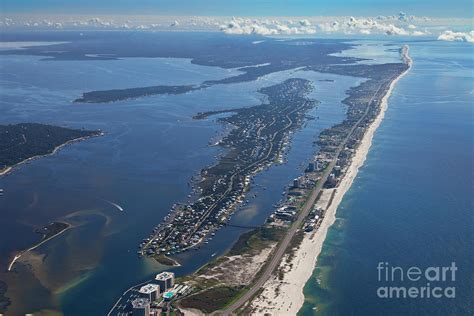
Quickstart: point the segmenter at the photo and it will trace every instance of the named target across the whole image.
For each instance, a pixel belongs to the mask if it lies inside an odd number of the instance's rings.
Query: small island
[[[22,123],[11,125],[0,125],[0,176],[9,172],[13,166],[23,163],[37,157],[52,154],[61,147],[73,141],[77,141],[96,136],[102,135],[102,131],[91,131],[79,129],[73,129],[57,126],[34,123]]]
[[[196,87],[192,85],[187,85],[183,86],[155,86],[135,88],[95,91],[83,93],[83,96],[73,101],[75,103],[106,103],[126,100],[129,99],[133,99],[146,96],[165,94],[173,94],[171,95],[183,94],[191,91],[200,89],[200,87]]]
[[[38,247],[52,239],[64,232],[71,227],[69,224],[64,222],[53,222],[43,227],[35,229],[35,233],[42,235],[41,239],[31,247],[25,250],[18,252],[12,259],[8,267],[7,271],[12,271],[13,266],[18,259],[20,259],[22,255],[37,248]]]
[[[69,228],[70,225],[64,222],[53,222],[43,227],[35,229],[35,233],[42,235],[41,241],[44,241],[53,237],[61,233],[68,228]]]

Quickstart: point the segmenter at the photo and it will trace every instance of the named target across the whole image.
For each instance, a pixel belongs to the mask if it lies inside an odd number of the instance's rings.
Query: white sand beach
[[[326,211],[320,227],[313,233],[306,235],[290,263],[286,263],[286,258],[283,258],[280,268],[285,272],[283,280],[279,280],[278,276],[274,276],[266,282],[263,292],[252,302],[251,308],[255,314],[288,315],[296,315],[304,303],[304,299],[303,288],[311,276],[315,267],[329,228],[336,221],[336,211],[346,192],[348,191],[357,175],[359,168],[363,165],[371,145],[375,132],[384,118],[385,112],[388,106],[388,99],[398,81],[408,72],[412,65],[412,61],[408,55],[408,47],[404,46],[401,59],[409,65],[408,69],[392,82],[387,92],[381,102],[380,112],[366,132],[354,155],[346,173],[336,189],[331,189],[323,190],[323,193],[316,205],[326,208],[330,196],[333,190],[336,190],[333,199]]]

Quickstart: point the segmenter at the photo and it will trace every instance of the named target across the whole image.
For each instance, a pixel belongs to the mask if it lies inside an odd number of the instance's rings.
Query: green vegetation
[[[285,229],[281,228],[263,226],[247,232],[241,235],[237,241],[233,246],[226,254],[227,256],[242,255],[249,253],[255,250],[259,251],[267,247],[270,242],[278,242],[284,234]],[[195,272],[194,276],[204,274],[207,270],[219,265],[228,259],[224,256],[220,256],[204,265]],[[193,279],[193,275],[180,278],[181,282],[187,281]]]
[[[164,255],[156,255],[152,257],[161,264],[169,266],[176,266],[177,264],[177,262],[170,258]]]
[[[112,102],[141,97],[154,95],[165,94],[182,94],[191,91],[199,89],[199,87],[195,87],[191,85],[186,85],[184,86],[155,86],[136,88],[120,89],[97,91],[87,92],[83,94],[82,98],[74,100],[75,103],[103,103]]]
[[[32,123],[22,123],[14,125],[0,125],[0,171],[33,157],[49,154],[53,152],[55,148],[68,142],[77,139],[99,135],[101,131],[91,131],[72,129],[48,125]]]
[[[198,309],[206,313],[211,313],[218,310],[222,309],[234,300],[242,289],[242,286],[241,288],[225,286],[216,287],[205,290],[190,296],[183,299],[179,302],[180,306],[184,308],[191,308]]]
[[[288,254],[287,261],[288,263],[291,262],[297,249],[298,249],[304,239],[305,233],[303,230],[298,230],[300,231],[296,232],[286,250],[286,251]]]
[[[191,308],[200,310],[206,313],[211,313],[224,308],[233,302],[238,299],[248,291],[250,287],[241,285],[240,287],[226,285],[218,280],[211,278],[203,278],[195,287],[196,292],[192,295],[178,301],[179,306],[185,308]],[[185,277],[182,281],[190,281],[201,275],[206,275],[206,272],[224,263],[229,259],[225,256],[246,255],[257,253],[270,246],[270,244],[279,242],[285,235],[287,228],[271,226],[263,226],[242,234],[226,255],[215,259],[202,267],[192,276]],[[297,248],[301,243],[305,235],[304,230],[299,230],[292,239],[286,250],[287,257],[286,262],[291,265],[291,261]],[[254,275],[254,280],[257,279],[264,270],[268,262]],[[276,270],[279,280],[283,279],[284,273],[282,269]],[[302,199],[300,207],[302,207],[309,195],[305,195]],[[258,295],[259,291],[254,296]]]
[[[229,249],[228,255],[235,255],[247,253],[253,250],[260,250],[267,247],[269,242],[277,242],[284,236],[285,229],[281,228],[262,226],[264,227],[257,228],[242,235],[240,237],[230,250]]]
[[[231,286],[213,278],[200,278],[199,275],[206,275],[210,270],[223,264],[228,260],[228,256],[257,254],[264,249],[270,247],[271,244],[277,242],[283,237],[286,230],[285,228],[263,226],[244,233],[227,253],[226,255],[215,259],[202,267],[192,275],[180,278],[179,283],[199,279],[199,281],[194,288],[197,291],[192,295],[187,297],[179,301],[179,306],[186,308],[193,308],[208,313],[221,309],[236,300],[249,289],[244,286]],[[260,270],[257,275],[262,272]]]
[[[42,235],[42,240],[45,240],[54,236],[60,233],[66,229],[69,228],[70,225],[66,223],[62,222],[54,222],[47,225],[40,229],[36,229],[35,232]]]
[[[219,146],[227,148],[226,153],[219,158],[216,164],[201,170],[202,181],[197,182],[195,189],[200,192],[200,198],[193,202],[174,209],[172,215],[167,220],[156,227],[149,239],[154,239],[155,243],[143,243],[142,250],[149,255],[160,253],[188,251],[201,236],[218,229],[226,222],[240,200],[248,189],[246,179],[260,172],[265,166],[269,166],[281,153],[288,135],[306,121],[306,113],[315,106],[316,102],[306,97],[312,90],[311,81],[293,78],[276,85],[260,89],[260,93],[267,95],[268,101],[258,105],[229,111],[235,114],[218,118],[217,121],[232,125],[233,129],[219,141]],[[196,117],[206,117],[218,112],[199,113]]]

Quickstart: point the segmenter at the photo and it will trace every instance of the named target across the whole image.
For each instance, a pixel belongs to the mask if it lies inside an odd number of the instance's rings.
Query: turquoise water
[[[313,72],[291,71],[271,74],[253,82],[216,86],[186,94],[156,96],[108,104],[71,104],[83,91],[161,84],[188,84],[235,75],[236,71],[195,65],[184,59],[133,58],[105,61],[44,61],[37,57],[12,55],[0,58],[0,124],[23,122],[37,122],[89,129],[102,129],[106,135],[65,147],[55,155],[39,159],[15,169],[12,173],[0,179],[0,187],[6,191],[0,200],[1,219],[0,242],[0,279],[8,283],[7,295],[14,300],[9,312],[16,314],[48,309],[60,310],[67,315],[104,315],[125,289],[149,278],[165,268],[151,260],[139,259],[136,254],[138,244],[168,212],[173,203],[184,202],[191,189],[188,182],[200,169],[213,163],[222,149],[208,146],[208,142],[224,129],[212,119],[193,121],[192,116],[200,111],[226,109],[260,104],[264,97],[256,90],[295,77],[306,78],[314,82],[315,88],[311,95],[321,103],[308,114],[318,119],[310,120],[292,136],[292,144],[287,152],[287,163],[272,167],[255,178],[255,183],[267,186],[267,191],[255,186],[248,195],[259,194],[233,216],[233,224],[258,225],[264,222],[280,198],[283,188],[304,170],[310,157],[318,148],[312,144],[320,132],[344,119],[346,108],[341,102],[350,87],[358,85],[361,79]],[[219,231],[210,243],[198,251],[183,254],[180,258],[183,266],[173,270],[178,274],[189,273],[224,251],[246,230],[236,228],[226,228]],[[32,228],[56,220],[68,220],[74,227],[22,258],[11,273],[4,272],[9,257],[16,251],[26,248],[37,240]],[[125,212],[119,212],[104,200],[120,204]]]
[[[345,106],[340,103],[347,89],[360,83],[360,79],[309,72],[291,71],[272,74],[253,82],[217,86],[178,96],[157,96],[108,104],[71,104],[83,91],[163,84],[188,84],[235,75],[236,71],[195,65],[184,59],[134,58],[106,61],[44,61],[32,56],[3,56],[0,60],[0,124],[28,121],[104,130],[107,135],[66,147],[54,156],[43,158],[22,166],[0,181],[5,194],[0,200],[2,230],[0,230],[0,279],[9,282],[9,295],[14,299],[14,311],[25,312],[43,309],[59,309],[67,315],[103,315],[124,290],[166,268],[148,260],[138,259],[135,254],[137,245],[165,215],[173,203],[185,201],[190,189],[187,182],[202,168],[214,162],[221,149],[208,146],[208,142],[223,130],[214,120],[194,121],[190,118],[199,111],[224,109],[259,104],[263,97],[257,89],[281,82],[290,77],[306,78],[314,82],[315,88],[311,96],[322,103],[308,114],[319,119],[308,121],[300,131],[294,133],[285,164],[274,166],[256,177],[255,182],[268,188],[254,187],[248,195],[259,194],[248,205],[238,210],[233,218],[235,224],[253,225],[262,224],[280,197],[283,187],[304,170],[308,160],[318,148],[311,144],[322,130],[344,119]],[[366,164],[338,211],[338,220],[330,232],[314,275],[305,288],[307,300],[301,314],[314,314],[316,305],[321,314],[414,314],[419,312],[450,314],[468,309],[472,277],[469,272],[472,255],[472,102],[472,46],[461,43],[422,42],[410,44],[416,66],[398,85],[392,96],[386,118],[378,131]],[[459,268],[458,299],[450,301],[424,301],[383,302],[374,298],[379,260],[405,266],[443,265],[455,260]],[[13,252],[27,247],[36,240],[33,227],[64,218],[74,224],[74,228],[35,251],[29,261],[35,263],[35,274],[24,264],[16,264],[14,273],[3,273],[8,258]],[[244,230],[226,227],[201,251],[181,255],[183,266],[173,270],[179,274],[188,273],[227,249]],[[351,53],[381,61],[393,61],[394,53],[384,54],[384,42],[364,41],[366,45]],[[126,211],[119,212],[104,200],[120,204]]]
[[[337,220],[330,230],[314,272],[304,289],[306,301],[299,315],[472,315],[474,310],[473,301],[474,218],[473,213],[473,148],[474,46],[468,43],[408,42],[414,63],[410,72],[397,85],[389,101],[389,106],[384,119],[374,138],[372,146],[365,163],[337,211]],[[377,264],[386,261],[392,266],[399,266],[404,269],[448,266],[454,261],[458,269],[455,282],[431,282],[430,287],[441,286],[456,287],[455,298],[381,298],[377,296],[377,288],[391,284],[378,281]],[[395,286],[426,286],[426,282],[410,282],[406,281],[396,282]]]

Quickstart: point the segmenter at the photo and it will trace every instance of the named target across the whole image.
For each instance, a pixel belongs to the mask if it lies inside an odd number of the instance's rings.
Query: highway
[[[321,178],[317,183],[310,194],[297,218],[293,223],[287,232],[284,238],[278,245],[272,255],[272,257],[268,263],[264,268],[265,270],[246,293],[220,313],[222,315],[230,315],[254,297],[273,273],[279,264],[296,232],[301,227],[316,201],[319,194],[329,176],[337,162],[337,158],[346,145],[355,130],[366,117],[369,111],[370,105],[374,99],[379,94],[380,90],[387,82],[392,82],[392,77],[388,80],[383,82],[372,96],[368,103],[364,113],[361,117],[352,127],[345,139],[342,141],[337,150],[334,158],[330,163],[321,176]]]
[[[232,191],[233,186],[235,177],[240,174],[245,174],[245,171],[249,170],[254,167],[262,163],[269,158],[273,150],[274,142],[274,138],[275,140],[277,134],[285,130],[290,128],[293,123],[289,115],[302,108],[306,103],[304,101],[303,105],[293,110],[285,115],[286,119],[290,122],[286,126],[279,130],[275,132],[272,136],[268,150],[265,156],[257,161],[256,161],[242,169],[232,174],[230,178],[230,182],[226,190],[216,202],[214,202],[211,206],[206,212],[197,224],[194,232],[198,231],[197,230],[208,217],[215,208],[219,203],[221,201]],[[268,126],[266,128],[274,124],[275,120]],[[259,135],[262,128],[258,129],[258,133]],[[193,247],[194,245],[191,246],[187,248]]]

